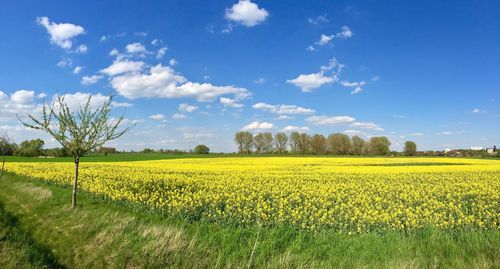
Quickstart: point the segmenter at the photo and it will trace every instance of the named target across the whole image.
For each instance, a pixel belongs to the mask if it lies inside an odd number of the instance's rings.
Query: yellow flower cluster
[[[107,196],[114,200],[124,200],[175,213],[182,214],[194,219],[203,219],[216,222],[261,223],[272,225],[286,224],[311,230],[334,229],[339,231],[358,232],[386,230],[410,230],[429,225],[443,229],[500,229],[500,161],[489,160],[439,158],[340,158],[308,157],[230,157],[220,158],[184,159],[130,162],[80,163],[81,187],[90,192]],[[73,176],[73,163],[34,163],[9,163],[6,168],[9,172],[62,184],[71,184]]]

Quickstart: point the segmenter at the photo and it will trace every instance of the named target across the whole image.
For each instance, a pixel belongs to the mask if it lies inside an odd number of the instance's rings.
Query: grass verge
[[[500,231],[468,232],[464,231],[448,232],[428,228],[409,234],[394,233],[349,235],[327,232],[316,234],[287,227],[269,228],[255,226],[249,227],[231,227],[201,222],[188,223],[184,220],[142,211],[106,201],[89,194],[80,193],[79,198],[80,206],[75,211],[69,208],[70,192],[68,188],[15,176],[8,175],[0,179],[0,236],[0,268],[35,268],[39,267],[96,268],[216,268],[220,267],[253,268],[425,268],[500,268]]]

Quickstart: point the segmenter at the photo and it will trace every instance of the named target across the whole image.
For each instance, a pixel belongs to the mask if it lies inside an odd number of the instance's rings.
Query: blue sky
[[[391,139],[393,149],[400,150],[405,140],[415,140],[420,149],[464,148],[500,144],[500,24],[500,3],[493,1],[233,1],[126,1],[49,1],[5,1],[0,9],[0,131],[6,132],[18,142],[35,136],[45,138],[49,146],[57,146],[47,136],[21,128],[14,115],[26,112],[37,112],[43,100],[50,101],[56,95],[66,94],[68,99],[76,105],[91,93],[99,102],[108,94],[115,94],[115,115],[125,112],[127,123],[137,123],[132,132],[109,145],[122,149],[161,148],[187,149],[204,142],[215,151],[234,151],[233,134],[239,130],[279,132],[295,130],[326,134],[340,132],[365,137],[384,134]]]

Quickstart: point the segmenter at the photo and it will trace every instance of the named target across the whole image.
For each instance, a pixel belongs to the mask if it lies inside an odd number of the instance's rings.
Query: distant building
[[[487,148],[486,151],[487,153],[492,155],[497,154],[497,150],[496,146],[493,146],[493,148]]]

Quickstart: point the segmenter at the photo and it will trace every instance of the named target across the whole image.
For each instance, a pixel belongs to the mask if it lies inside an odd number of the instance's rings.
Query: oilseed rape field
[[[124,162],[80,163],[80,187],[86,191],[118,201],[124,201],[163,211],[169,214],[179,214],[193,220],[203,220],[216,223],[259,224],[271,226],[288,225],[301,229],[316,231],[327,229],[349,234],[376,231],[410,231],[428,226],[444,230],[460,229],[465,230],[500,230],[500,162],[495,160],[443,158],[340,158],[318,157],[227,157],[223,158],[195,158],[167,160]],[[7,172],[68,186],[73,182],[73,163],[27,162],[14,162],[6,166]]]

